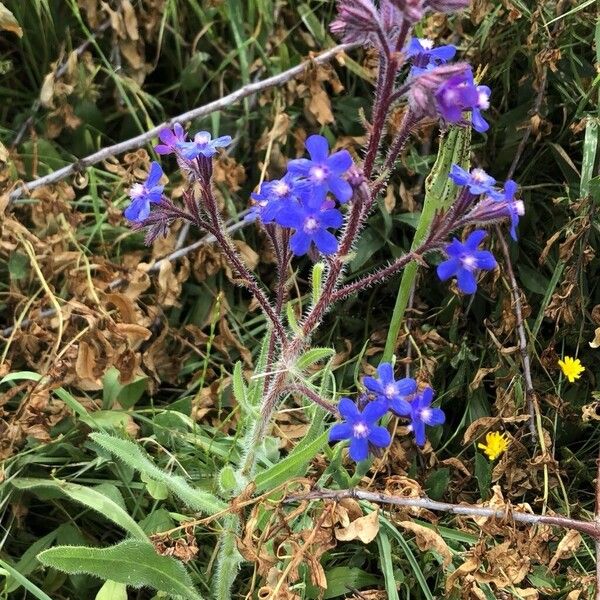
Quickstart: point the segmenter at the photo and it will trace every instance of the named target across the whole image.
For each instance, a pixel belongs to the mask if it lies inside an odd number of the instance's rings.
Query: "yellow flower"
[[[479,443],[478,448],[482,449],[489,459],[492,461],[496,460],[502,453],[506,451],[509,445],[509,441],[506,433],[494,432],[490,432],[486,434],[486,444]]]
[[[558,360],[558,364],[567,378],[570,383],[574,382],[581,377],[581,374],[585,371],[585,367],[581,363],[579,359],[575,359],[566,355],[563,360]]]

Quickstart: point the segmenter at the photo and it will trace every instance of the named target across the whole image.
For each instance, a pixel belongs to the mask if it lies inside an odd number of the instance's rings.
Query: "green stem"
[[[470,129],[466,128],[453,127],[441,140],[435,165],[427,179],[425,198],[421,215],[410,250],[415,251],[426,239],[430,229],[433,218],[440,209],[447,208],[454,198],[456,188],[448,178],[448,174],[453,163],[466,167],[469,161],[468,153],[470,146]],[[382,361],[389,362],[395,353],[397,341],[411,293],[418,271],[419,265],[415,262],[411,262],[404,269],[393,312],[386,340]]]

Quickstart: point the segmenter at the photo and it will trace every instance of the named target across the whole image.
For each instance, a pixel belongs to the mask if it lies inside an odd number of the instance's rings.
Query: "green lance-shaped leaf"
[[[410,250],[414,250],[425,241],[430,229],[433,218],[438,211],[449,207],[456,194],[458,189],[448,177],[452,163],[468,169],[469,161],[469,152],[471,140],[471,129],[454,126],[449,129],[445,138],[441,139],[436,161],[425,183],[425,198],[421,215]],[[383,356],[383,361],[390,361],[394,353],[396,343],[410,295],[418,270],[418,265],[413,261],[404,269],[389,329]]]
[[[181,563],[172,557],[158,555],[151,544],[137,540],[127,540],[114,546],[103,548],[96,548],[84,546],[60,546],[43,551],[38,556],[38,560],[44,565],[69,574],[85,574],[127,585],[135,588],[148,587],[167,593],[172,598],[182,598],[186,600],[203,600],[196,590],[190,576]]]
[[[243,559],[237,548],[237,540],[240,528],[240,518],[236,515],[227,515],[223,520],[223,531],[219,540],[219,547],[216,570],[213,582],[213,595],[216,600],[231,600],[231,590],[238,573],[240,565]]]
[[[90,438],[97,444],[114,455],[124,463],[152,479],[165,484],[170,491],[184,502],[191,509],[208,514],[215,514],[226,509],[227,505],[211,493],[196,489],[189,485],[183,477],[169,474],[157,467],[137,444],[131,441],[100,433],[91,433]]]
[[[65,481],[28,478],[16,478],[11,481],[13,486],[21,490],[33,491],[39,489],[47,489],[54,490],[98,513],[119,526],[136,538],[147,541],[147,537],[142,529],[126,511],[115,501],[96,489]]]

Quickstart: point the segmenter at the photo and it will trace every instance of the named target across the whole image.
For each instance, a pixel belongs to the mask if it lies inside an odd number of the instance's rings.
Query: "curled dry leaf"
[[[23,31],[21,27],[11,11],[5,6],[3,2],[0,2],[0,29],[8,31],[14,33],[19,37],[23,37]]]
[[[582,536],[577,530],[568,530],[566,534],[559,543],[554,555],[551,560],[548,566],[548,570],[552,570],[559,560],[570,557],[579,547],[582,541]]]
[[[353,521],[346,527],[335,530],[335,537],[341,541],[350,541],[358,539],[364,543],[367,544],[374,540],[379,531],[378,509]]]
[[[595,349],[596,348],[600,347],[600,327],[599,327],[595,329],[594,335],[594,339],[590,342],[589,343],[590,347]]]
[[[421,551],[433,550],[440,554],[443,560],[443,566],[448,567],[452,561],[452,555],[448,546],[442,537],[432,529],[423,525],[418,524],[412,521],[399,521],[397,525],[415,534],[417,545]]]

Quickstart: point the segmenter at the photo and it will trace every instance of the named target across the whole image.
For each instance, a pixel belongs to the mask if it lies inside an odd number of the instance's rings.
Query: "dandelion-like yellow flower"
[[[566,355],[563,360],[558,360],[558,364],[562,370],[562,371],[570,383],[574,382],[581,377],[581,374],[585,371],[585,367],[581,363],[579,359],[575,359]]]
[[[483,450],[483,451],[491,461],[496,460],[502,453],[506,451],[509,445],[509,441],[506,433],[494,432],[490,432],[486,434],[486,444],[479,443],[477,447]]]

